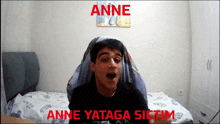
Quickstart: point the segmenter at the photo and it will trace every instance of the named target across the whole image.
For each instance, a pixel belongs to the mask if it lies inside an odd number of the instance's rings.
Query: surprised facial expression
[[[116,90],[117,86],[117,84],[119,80],[121,74],[122,68],[122,54],[119,50],[113,49],[109,49],[108,47],[104,47],[99,51],[97,55],[96,61],[95,63],[91,62],[90,61],[90,66],[91,70],[93,70],[95,74],[96,83],[100,83],[98,84],[103,88],[107,90]]]

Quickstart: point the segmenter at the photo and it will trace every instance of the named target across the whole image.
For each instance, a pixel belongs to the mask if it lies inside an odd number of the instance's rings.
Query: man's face
[[[122,55],[120,51],[115,49],[112,50],[107,47],[104,47],[98,52],[95,64],[92,62],[90,62],[90,67],[93,72],[94,70],[96,81],[96,83],[100,83],[98,84],[103,88],[110,90],[116,90],[118,81],[120,77],[122,69]]]

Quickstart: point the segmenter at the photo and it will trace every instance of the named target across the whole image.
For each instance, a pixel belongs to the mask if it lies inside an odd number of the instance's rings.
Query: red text
[[[67,119],[68,116],[69,119],[80,120],[79,114],[80,112],[80,110],[73,110],[75,111],[70,110],[69,114],[67,110],[61,110],[60,113],[57,109],[55,112],[55,117],[53,111],[51,110],[50,109],[47,117],[47,119],[53,118],[51,119],[59,119],[57,118],[63,119]]]
[[[159,114],[157,113],[160,113],[160,119],[164,119],[164,116],[163,116],[165,113],[165,119],[167,119],[167,118],[172,116],[172,119],[174,119],[174,111],[173,109],[170,113],[166,110],[147,110],[149,111],[144,110],[140,111],[142,110],[136,110],[135,112],[136,118],[135,116],[135,120],[141,120],[142,119],[143,120],[148,119],[149,120],[154,118],[149,117],[149,112],[155,112],[156,114],[155,115],[155,119],[158,119],[159,118]]]
[[[130,7],[130,5],[121,5],[123,6],[119,5],[118,6],[118,10],[113,4],[111,8],[110,5],[107,5],[107,9],[104,5],[101,5],[101,10],[98,9],[98,6],[97,5],[93,5],[92,11],[91,12],[91,16],[93,16],[93,14],[98,14],[96,15],[100,16],[100,11],[101,11],[101,16],[105,15],[104,14],[104,11],[108,16],[113,15],[114,15],[115,11],[120,17],[121,13],[121,9],[122,11],[122,16],[130,16],[130,13],[125,13],[129,11],[129,10],[130,9],[125,7]]]

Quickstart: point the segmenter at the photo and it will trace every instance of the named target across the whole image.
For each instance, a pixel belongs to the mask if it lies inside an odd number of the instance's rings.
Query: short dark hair
[[[124,46],[119,40],[115,39],[106,39],[106,40],[99,42],[98,42],[95,44],[94,45],[91,50],[90,53],[90,57],[92,62],[95,63],[96,61],[97,55],[99,51],[103,48],[107,47],[112,50],[115,49],[120,51],[122,55],[123,58],[124,52]]]

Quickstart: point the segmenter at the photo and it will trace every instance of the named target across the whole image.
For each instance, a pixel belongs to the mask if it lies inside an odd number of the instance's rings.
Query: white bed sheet
[[[69,102],[67,98],[67,93],[49,92],[35,91],[37,92],[31,92],[22,96],[19,94],[12,100],[7,104],[7,110],[6,114],[10,116],[26,119],[29,119],[34,121],[38,123],[69,123],[69,118],[65,119],[51,119],[51,117],[48,121],[47,118],[49,110],[53,110],[54,113],[56,109],[60,112],[62,110],[67,110],[69,113],[69,107],[68,109]],[[158,92],[156,93],[148,93],[148,103],[149,109],[154,110],[166,110],[170,111],[174,110],[175,112],[175,119],[171,121],[173,122],[171,123],[182,123],[191,120],[193,120],[192,116],[189,111],[185,109],[185,108],[172,98],[168,97],[167,95],[162,92]]]
[[[190,112],[186,109],[179,103],[172,98],[171,98],[167,95],[162,92],[157,92],[153,93],[153,92],[151,93],[147,93],[148,101],[148,106],[150,110],[168,110],[170,112],[174,110],[175,114],[175,119],[172,120],[172,123],[184,123],[191,120],[193,121],[193,118]]]
[[[69,123],[69,119],[67,118],[66,120],[58,119],[53,119],[51,118],[47,120],[47,115],[48,117],[49,110],[53,110],[54,114],[56,109],[57,110],[60,112],[62,111],[60,110],[68,110],[69,112],[68,104],[69,106],[69,102],[67,98],[67,94],[66,93],[50,92],[46,92],[38,91],[36,92],[32,92],[28,93],[23,96],[22,96],[19,94],[11,101],[8,103],[7,108],[7,115],[21,118],[26,119],[32,120],[38,123],[53,123],[51,124],[58,123]]]

